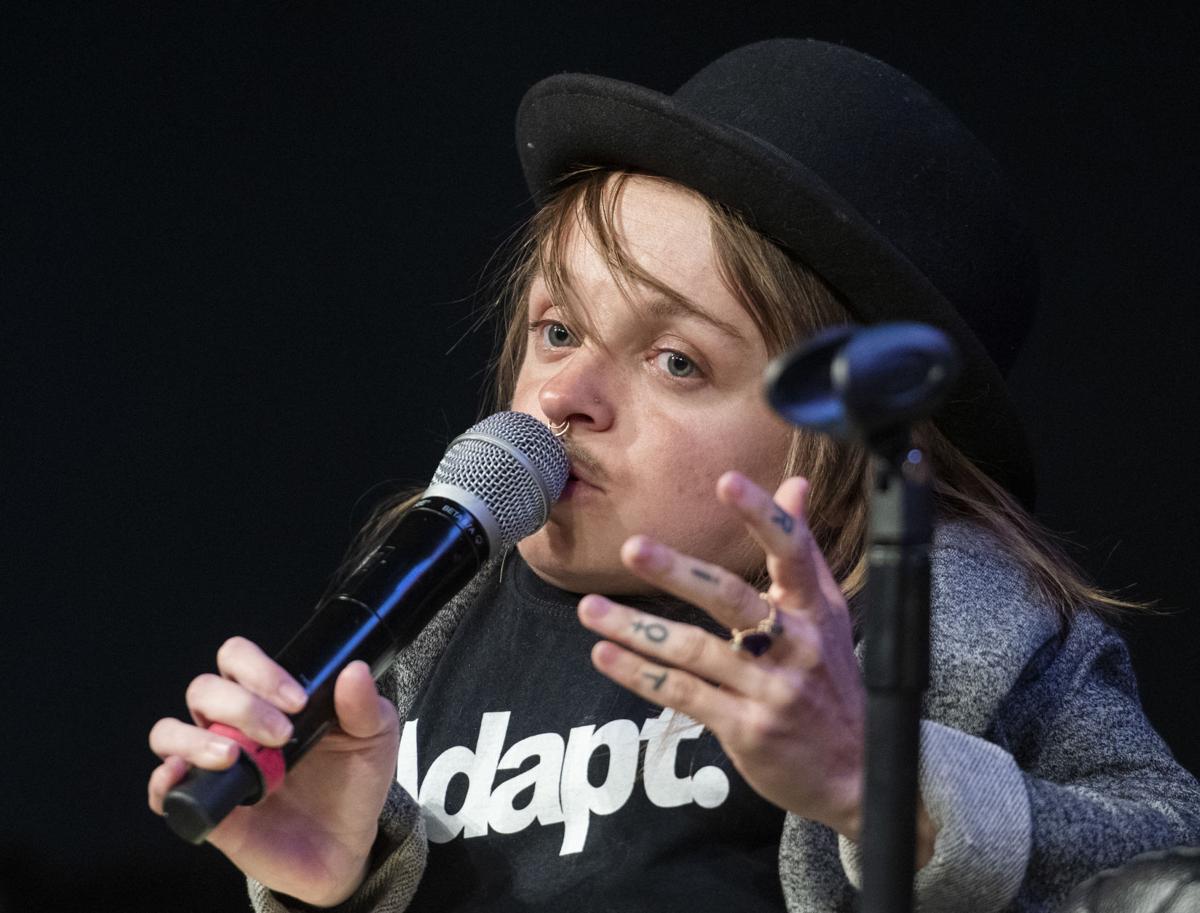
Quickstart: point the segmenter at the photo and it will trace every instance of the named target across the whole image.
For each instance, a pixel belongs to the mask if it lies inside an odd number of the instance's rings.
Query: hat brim
[[[959,347],[964,365],[958,383],[934,419],[945,435],[981,468],[1027,505],[1032,505],[1035,491],[1033,466],[1025,434],[998,367],[952,305],[914,264],[838,193],[802,163],[757,137],[694,113],[669,96],[630,83],[588,74],[561,74],[539,81],[523,98],[515,121],[518,151],[527,183],[539,206],[553,194],[562,176],[576,165],[628,167],[671,178],[741,212],[754,227],[793,253],[843,296],[856,319],[868,324],[890,319],[926,322],[946,331]]]

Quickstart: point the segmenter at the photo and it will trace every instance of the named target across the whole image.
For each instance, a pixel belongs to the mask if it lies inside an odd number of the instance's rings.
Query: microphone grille
[[[569,474],[569,462],[564,449],[545,424],[525,413],[508,411],[496,413],[484,419],[453,440],[435,472],[431,489],[458,489],[470,495],[492,515],[477,518],[486,526],[498,532],[499,542],[491,541],[491,554],[508,547],[539,529],[547,520],[550,509],[562,492]]]

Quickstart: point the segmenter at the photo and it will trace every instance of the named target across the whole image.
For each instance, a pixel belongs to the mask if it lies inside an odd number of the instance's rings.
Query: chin
[[[554,543],[544,527],[543,530],[517,544],[517,550],[533,571],[546,582],[566,591],[580,594],[593,593],[608,595],[626,595],[651,592],[653,588],[632,574],[619,562],[619,544],[604,550],[606,557],[611,554],[611,560],[595,560],[594,553],[585,558],[578,547],[567,548],[564,543]]]

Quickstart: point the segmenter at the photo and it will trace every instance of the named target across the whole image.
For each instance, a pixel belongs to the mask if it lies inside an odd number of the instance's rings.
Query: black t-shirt
[[[398,780],[422,804],[430,840],[428,867],[410,912],[523,911],[782,911],[777,859],[784,812],[757,796],[738,775],[713,736],[688,718],[644,701],[594,671],[588,655],[598,636],[579,625],[575,612],[578,597],[553,588],[538,578],[513,552],[496,595],[469,610],[412,709],[402,735]],[[690,607],[675,606],[670,614],[713,628],[712,622]]]

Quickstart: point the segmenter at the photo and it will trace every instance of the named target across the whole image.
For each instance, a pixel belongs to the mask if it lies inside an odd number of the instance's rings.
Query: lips
[[[597,488],[590,475],[587,471],[581,471],[581,469],[576,463],[572,462],[569,469],[568,482],[582,482]]]
[[[586,492],[598,492],[603,490],[592,481],[592,474],[585,470],[583,471],[573,462],[570,467],[568,478],[563,490],[560,500],[571,500]]]
[[[591,452],[569,438],[564,442],[568,463],[568,478],[562,496],[564,500],[583,494],[603,492],[608,480],[608,475],[601,463]]]

